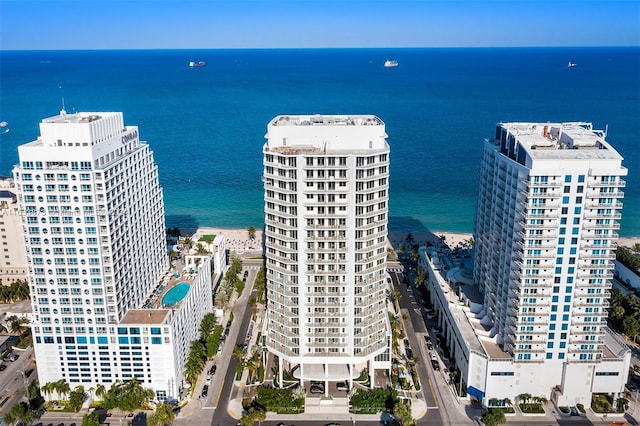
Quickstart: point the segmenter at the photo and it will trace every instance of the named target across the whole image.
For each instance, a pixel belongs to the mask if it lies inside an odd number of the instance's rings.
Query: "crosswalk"
[[[261,266],[262,265],[245,265],[243,269],[246,270],[260,270]]]
[[[391,267],[387,267],[387,272],[389,272],[402,273],[404,269],[403,266],[389,266]]]

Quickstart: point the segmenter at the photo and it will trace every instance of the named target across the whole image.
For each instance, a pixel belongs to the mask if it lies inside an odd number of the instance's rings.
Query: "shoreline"
[[[255,239],[249,239],[247,228],[198,227],[200,228],[179,228],[182,236],[190,236],[197,244],[197,240],[204,235],[221,235],[225,236],[226,248],[235,251],[262,251],[263,230],[255,228]],[[387,241],[389,246],[394,250],[397,251],[400,244],[404,244],[406,249],[408,245],[407,238],[410,234],[412,238],[413,244],[424,245],[429,242],[436,245],[443,241],[451,249],[469,244],[469,240],[473,238],[473,234],[469,233],[438,231],[427,231],[421,230],[416,232],[404,231],[393,231],[388,233]],[[640,244],[640,236],[636,237],[618,237],[618,245],[631,249],[635,244]],[[445,237],[442,241],[440,237]]]

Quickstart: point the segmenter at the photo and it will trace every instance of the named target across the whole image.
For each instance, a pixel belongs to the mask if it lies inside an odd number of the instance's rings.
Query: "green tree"
[[[11,408],[4,416],[2,421],[6,424],[12,424],[18,421],[26,425],[32,423],[35,418],[35,412],[31,410],[28,403],[23,401],[11,407]]]
[[[173,249],[171,249],[168,254],[170,262],[171,261],[173,261],[177,259],[177,252]]]
[[[517,396],[517,398],[520,404],[528,404],[531,399],[532,399],[532,395],[528,393],[522,393]]]
[[[209,254],[209,252],[207,248],[205,247],[203,243],[198,242],[196,245],[195,254],[198,255],[204,255]]]
[[[482,415],[482,420],[485,426],[495,426],[507,423],[506,417],[503,410],[497,408],[494,409],[490,409]]]
[[[253,226],[249,226],[247,229],[248,238],[251,240],[254,240],[256,235],[256,228]]]
[[[200,338],[201,342],[206,342],[207,338],[213,331],[216,324],[216,319],[214,313],[208,313],[204,315],[204,316],[200,324],[199,330]]]
[[[194,243],[191,237],[185,237],[182,241],[182,245],[188,249],[189,250],[190,250]]]
[[[98,426],[100,425],[100,421],[98,413],[95,411],[91,412],[91,413],[83,415],[82,422],[82,426]]]
[[[69,394],[71,390],[70,385],[63,379],[61,379],[55,382],[54,383],[54,388],[57,393],[64,399],[66,399]]]
[[[609,318],[613,321],[619,321],[623,319],[625,315],[625,310],[623,306],[619,305],[614,305],[616,306],[612,306],[611,310],[609,312]]]
[[[154,413],[150,415],[147,421],[148,426],[164,426],[169,425],[175,420],[175,415],[172,407],[168,404],[158,404]]]
[[[16,333],[21,336],[25,334],[30,328],[26,325],[30,323],[29,322],[28,318],[14,315],[6,317],[6,320],[12,333]]]
[[[68,407],[75,412],[78,412],[86,399],[86,395],[83,386],[78,386],[70,393],[69,398]]]
[[[410,405],[401,401],[396,403],[393,409],[393,414],[395,418],[399,421],[400,425],[405,426],[415,426],[417,421],[412,417]]]
[[[640,329],[640,325],[637,320],[637,319],[631,316],[628,316],[623,319],[622,327],[624,334],[631,338],[637,335]]]
[[[107,391],[104,385],[102,384],[98,384],[95,389],[95,396],[102,399],[105,395]]]

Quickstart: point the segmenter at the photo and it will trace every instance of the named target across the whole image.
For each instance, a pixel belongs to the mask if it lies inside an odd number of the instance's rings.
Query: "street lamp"
[[[23,371],[19,370],[16,370],[20,373],[21,373],[23,380],[23,384],[25,391],[25,395],[29,401],[30,399],[30,398],[28,386],[25,373]]]

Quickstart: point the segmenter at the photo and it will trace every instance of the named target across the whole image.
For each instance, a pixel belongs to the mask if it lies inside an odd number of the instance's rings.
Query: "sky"
[[[0,0],[0,50],[151,49],[270,48],[427,47],[624,46],[640,46],[640,0],[618,1],[539,0],[535,1],[437,0],[215,0]]]

